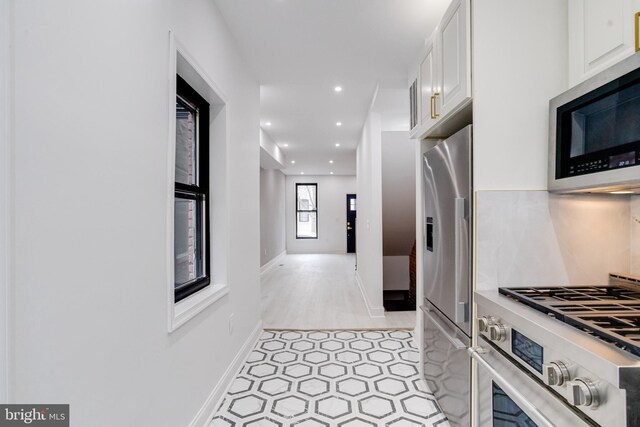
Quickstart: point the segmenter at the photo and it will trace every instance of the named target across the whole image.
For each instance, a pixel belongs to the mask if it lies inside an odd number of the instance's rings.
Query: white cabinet
[[[409,82],[409,90],[410,112],[410,134],[418,126],[419,122],[419,116],[418,87],[417,89],[418,81],[418,67],[416,66],[409,70],[408,80]]]
[[[440,94],[437,98],[440,102],[439,114],[443,117],[454,111],[464,102],[470,98],[471,94],[470,51],[470,18],[469,1],[458,0],[453,2],[445,14],[442,21],[436,30],[439,47],[440,58],[439,63],[439,85],[437,89]]]
[[[573,86],[607,68],[617,62],[633,54],[636,50],[636,12],[640,11],[640,0],[569,0],[569,85]]]
[[[470,14],[470,0],[453,0],[435,31],[427,41],[419,57],[417,78],[418,119],[410,134],[412,138],[420,138],[440,136],[447,136],[470,122],[470,110],[471,92]]]
[[[434,54],[434,45],[433,40],[430,40],[425,47],[425,51],[419,65],[419,73],[420,125],[430,127],[437,118],[434,112],[437,89],[437,85]]]

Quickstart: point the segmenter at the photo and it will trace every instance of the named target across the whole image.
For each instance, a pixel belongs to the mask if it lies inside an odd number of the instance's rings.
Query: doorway
[[[356,194],[346,194],[346,224],[347,246],[347,253],[356,253],[356,215],[357,211],[356,204]]]

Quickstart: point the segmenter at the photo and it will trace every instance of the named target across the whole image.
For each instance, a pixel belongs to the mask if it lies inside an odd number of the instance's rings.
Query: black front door
[[[356,194],[347,194],[346,199],[346,217],[347,221],[346,225],[347,239],[347,253],[356,253]]]

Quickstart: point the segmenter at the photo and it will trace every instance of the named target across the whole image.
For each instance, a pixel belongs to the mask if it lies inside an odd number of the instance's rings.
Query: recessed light
[[[291,164],[295,164],[297,162],[295,160],[291,160]]]
[[[304,172],[299,173],[302,175],[304,175]]]
[[[609,193],[611,194],[633,194],[633,191],[628,191],[624,190],[626,191],[613,191]]]
[[[331,164],[335,162],[333,160],[329,160],[330,165]]]
[[[290,145],[286,143],[282,145],[285,147],[288,147]]]
[[[342,91],[342,87],[340,86],[336,86],[334,89],[335,92],[340,92]]]
[[[335,145],[336,147],[340,147],[340,143],[336,143]]]
[[[342,123],[340,122],[336,122],[336,126],[342,126]]]
[[[267,126],[271,126],[271,122],[266,122],[265,125]]]
[[[335,172],[330,172],[331,175],[335,174],[333,173]]]

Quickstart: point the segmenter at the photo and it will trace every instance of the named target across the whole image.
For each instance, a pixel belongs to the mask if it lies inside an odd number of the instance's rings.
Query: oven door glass
[[[493,427],[539,427],[494,381],[493,384],[492,392],[493,422]]]

